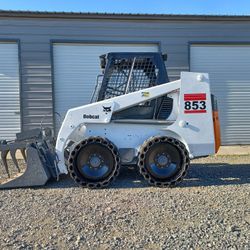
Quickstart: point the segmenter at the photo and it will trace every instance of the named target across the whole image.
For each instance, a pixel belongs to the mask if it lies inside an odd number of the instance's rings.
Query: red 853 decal
[[[207,109],[206,100],[206,93],[195,93],[191,94],[184,94],[184,113],[194,113],[192,114],[199,113],[205,113],[207,112],[206,107]]]

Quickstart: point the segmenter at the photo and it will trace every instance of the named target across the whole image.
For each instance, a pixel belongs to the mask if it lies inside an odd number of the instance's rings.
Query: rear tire
[[[69,155],[68,164],[68,168],[70,175],[75,181],[78,184],[83,187],[94,188],[101,188],[109,185],[115,178],[119,173],[121,160],[117,149],[114,144],[107,139],[100,137],[90,137],[73,146]]]
[[[171,187],[182,181],[182,180],[186,174],[190,164],[189,154],[184,144],[176,139],[162,136],[163,137],[152,137],[145,141],[141,147],[139,152],[138,161],[139,171],[148,182],[152,185],[160,187]]]

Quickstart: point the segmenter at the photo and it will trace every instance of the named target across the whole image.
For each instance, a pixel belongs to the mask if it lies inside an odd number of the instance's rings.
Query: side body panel
[[[214,134],[212,114],[212,108],[210,88],[209,82],[209,78],[208,74],[203,73],[203,74],[187,72],[181,72],[181,81],[179,110],[179,114],[175,123],[171,125],[168,129],[173,131],[186,141],[189,151],[191,157],[197,157],[209,155],[215,153],[214,144]]]

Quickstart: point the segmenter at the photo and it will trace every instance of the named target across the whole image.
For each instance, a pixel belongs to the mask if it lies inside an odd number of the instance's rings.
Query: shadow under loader
[[[239,185],[246,184],[250,184],[250,164],[239,164],[217,163],[191,163],[189,171],[183,182],[177,187],[180,188],[203,187],[211,186]],[[140,174],[136,166],[128,168],[124,166],[121,170],[119,175],[116,181],[109,186],[109,188],[114,189],[119,189],[150,188],[147,183],[144,179]],[[69,176],[64,176],[60,182],[49,182],[46,188],[72,188],[77,187],[77,184],[73,182]]]

